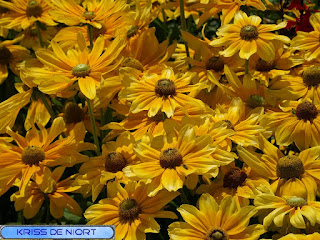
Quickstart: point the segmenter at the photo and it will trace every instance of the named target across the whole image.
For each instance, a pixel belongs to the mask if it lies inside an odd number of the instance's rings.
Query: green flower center
[[[43,11],[43,10],[40,4],[35,0],[31,0],[31,2],[30,0],[27,6],[26,13],[26,14],[28,17],[32,17],[32,16],[36,18],[41,16],[41,15]]]
[[[207,235],[205,240],[228,240],[230,239],[226,232],[222,229],[218,228],[219,229],[214,229],[210,231]]]
[[[295,208],[299,207],[301,208],[302,206],[307,205],[307,200],[303,198],[294,196],[295,197],[292,197],[288,199],[287,200],[287,205],[292,206],[290,207],[295,207]]]
[[[228,172],[226,173],[223,179],[223,187],[226,188],[230,188],[237,189],[237,187],[242,185],[245,181],[247,177],[247,174],[241,171],[241,169],[237,168],[233,168]]]
[[[129,198],[127,199],[122,201],[119,205],[119,215],[121,220],[127,222],[131,222],[138,218],[139,214],[141,213],[141,209],[135,199],[131,198]]]
[[[313,66],[309,67],[305,70],[304,71],[302,75],[303,81],[307,86],[317,86],[320,82],[320,66]]]
[[[167,149],[162,151],[160,155],[160,166],[165,169],[167,168],[174,169],[182,164],[183,162],[182,156],[180,152],[175,148],[169,148]]]
[[[138,32],[139,28],[139,27],[135,25],[136,26],[132,26],[127,32],[127,38],[130,38],[134,36]]]
[[[66,104],[63,115],[63,118],[66,124],[78,123],[82,121],[84,119],[85,115],[83,111],[77,104],[73,102],[70,102]]]
[[[175,84],[172,80],[164,78],[159,80],[158,80],[155,87],[155,92],[158,96],[162,97],[166,97],[171,96],[176,94],[176,89]]]
[[[222,59],[219,57],[213,57],[211,58],[210,58],[206,64],[206,69],[208,70],[212,70],[216,72],[218,72],[223,71],[224,67],[224,63]]]
[[[10,61],[12,57],[12,53],[10,51],[7,47],[3,46],[4,47],[0,47],[0,65],[7,65]]]
[[[37,165],[42,161],[45,159],[45,155],[44,151],[40,148],[36,146],[29,146],[25,148],[22,153],[22,162],[26,164],[31,166],[33,165]]]
[[[258,30],[256,26],[251,25],[247,25],[247,26],[242,27],[240,31],[240,35],[241,39],[245,40],[246,41],[250,41],[254,40],[258,38]]]
[[[90,66],[87,64],[79,64],[74,67],[73,66],[72,72],[73,76],[79,77],[83,77],[88,76],[91,71]]]
[[[251,95],[248,99],[247,98],[246,105],[249,107],[253,109],[257,107],[263,107],[267,104],[266,103],[263,97],[259,95],[255,94]]]
[[[318,111],[316,107],[313,103],[307,101],[303,101],[305,102],[300,103],[297,107],[295,111],[296,115],[299,120],[304,120],[305,122],[309,120],[311,123],[318,115]]]
[[[121,67],[128,67],[136,69],[142,71],[144,70],[143,65],[138,60],[134,58],[128,57],[127,59],[126,57],[122,63]]]
[[[273,69],[274,69],[275,65],[275,62],[274,61],[268,62],[264,61],[266,60],[260,59],[259,59],[256,64],[256,70],[262,72],[268,72]]]
[[[296,156],[292,155],[288,155],[279,159],[277,165],[277,176],[281,178],[291,178],[293,177],[298,178],[305,172],[303,164],[300,158]]]
[[[96,16],[94,12],[90,11],[87,11],[83,13],[83,18],[84,16],[86,20],[91,20],[95,18]]]
[[[115,173],[122,170],[127,164],[127,162],[123,155],[117,152],[113,151],[114,152],[110,152],[106,157],[105,162],[105,169],[110,172]]]

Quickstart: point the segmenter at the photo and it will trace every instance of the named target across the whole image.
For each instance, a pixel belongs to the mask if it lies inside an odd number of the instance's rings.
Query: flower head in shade
[[[239,52],[239,56],[244,59],[249,59],[253,54],[257,53],[259,57],[266,61],[270,61],[274,59],[275,55],[275,48],[273,44],[272,40],[279,40],[289,44],[290,40],[288,37],[271,33],[273,31],[278,30],[286,26],[286,22],[283,22],[277,25],[268,24],[261,24],[261,18],[257,16],[250,16],[248,17],[246,13],[240,11],[235,14],[234,23],[225,25],[218,29],[217,34],[218,38],[211,41],[210,45],[217,47],[220,46],[224,46],[227,48],[220,53],[226,57],[230,57]]]
[[[182,240],[186,239],[201,240],[257,240],[261,234],[265,232],[264,226],[257,224],[249,225],[250,218],[256,213],[253,206],[248,206],[238,209],[233,198],[229,196],[223,199],[219,206],[210,194],[202,194],[198,203],[199,209],[191,205],[182,204],[178,210],[186,222],[175,222],[169,225],[168,231],[171,240]]]
[[[153,197],[148,197],[147,192],[147,187],[143,181],[137,182],[131,181],[123,187],[117,182],[115,182],[108,184],[108,198],[100,200],[98,204],[94,204],[87,209],[84,214],[85,218],[89,220],[88,225],[115,225],[115,234],[116,240],[133,240],[145,239],[145,233],[151,232],[155,233],[159,232],[160,228],[159,224],[155,220],[154,218],[169,218],[174,219],[178,217],[173,212],[161,210],[164,206],[180,194],[177,192],[173,193],[163,190]]]

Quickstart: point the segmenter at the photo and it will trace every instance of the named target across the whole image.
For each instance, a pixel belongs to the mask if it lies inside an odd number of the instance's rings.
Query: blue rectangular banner
[[[114,226],[106,225],[101,226],[83,225],[58,225],[54,226],[42,225],[19,225],[21,226],[13,225],[2,225],[0,228],[0,239],[114,239]]]

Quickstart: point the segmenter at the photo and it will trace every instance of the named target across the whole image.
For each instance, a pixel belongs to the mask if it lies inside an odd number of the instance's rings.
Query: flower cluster
[[[176,240],[190,239],[195,240],[319,239],[320,225],[320,14],[317,10],[317,2],[304,1],[232,0],[127,0],[0,0],[0,82],[1,86],[0,109],[0,202],[6,204],[6,214],[0,210],[0,223],[115,225],[115,240],[169,239]]]

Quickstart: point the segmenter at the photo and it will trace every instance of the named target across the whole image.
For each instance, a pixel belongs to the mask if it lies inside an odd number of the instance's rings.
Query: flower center
[[[143,71],[144,69],[142,64],[138,60],[134,58],[128,57],[129,58],[125,58],[121,66],[122,67],[129,67],[134,68],[138,70]]]
[[[248,107],[255,109],[253,108],[260,107],[264,107],[266,104],[264,98],[262,96],[255,94],[252,95],[247,99],[246,104]]]
[[[275,62],[274,61],[268,62],[264,61],[266,60],[260,59],[259,59],[256,64],[256,70],[262,72],[268,72],[273,69],[274,69],[275,65]]]
[[[226,123],[227,129],[231,129],[234,130],[234,127],[232,123],[228,120],[221,120]]]
[[[45,155],[44,151],[40,148],[36,146],[29,146],[25,148],[22,153],[22,162],[26,164],[31,166],[33,165],[37,165],[42,161],[45,159]]]
[[[12,54],[9,50],[9,49],[4,46],[0,48],[0,65],[7,65],[9,63],[12,56]]]
[[[305,102],[300,103],[297,107],[295,111],[296,115],[299,120],[304,120],[305,122],[308,120],[311,122],[317,117],[318,113],[318,111],[316,107],[313,103],[307,101],[303,101]]]
[[[237,187],[242,185],[245,181],[247,177],[247,174],[243,172],[238,168],[233,168],[228,172],[226,173],[223,179],[223,187],[226,188],[232,188],[237,189]]]
[[[287,200],[287,205],[292,206],[290,207],[295,207],[295,208],[299,207],[301,208],[302,206],[307,205],[307,200],[303,198],[294,196],[295,197],[292,197],[288,199]]]
[[[166,118],[166,117],[165,113],[161,112],[158,112],[155,116],[151,117],[150,118],[151,121],[159,122],[163,122]]]
[[[139,27],[135,25],[136,26],[132,26],[127,32],[127,38],[131,38],[132,37],[138,32],[139,28]]]
[[[94,12],[90,11],[87,11],[83,13],[83,17],[87,20],[91,20],[95,18],[96,16]]]
[[[280,158],[277,164],[277,176],[281,178],[290,178],[295,177],[297,178],[301,176],[304,172],[304,167],[302,162],[300,158],[296,156],[292,155],[290,155]]]
[[[222,229],[218,228],[219,229],[214,229],[210,231],[208,235],[207,235],[205,240],[229,240],[229,237],[226,232]]]
[[[82,121],[83,120],[85,115],[83,111],[77,104],[73,102],[70,102],[66,104],[63,115],[63,118],[66,124],[78,123]]]
[[[166,169],[167,168],[174,169],[182,164],[182,156],[180,152],[175,148],[169,148],[167,149],[162,151],[160,155],[160,165],[161,167]]]
[[[32,16],[36,18],[41,16],[41,15],[43,11],[43,10],[40,4],[35,0],[31,0],[31,2],[30,0],[27,6],[26,13],[28,17],[32,17]]]
[[[74,67],[73,66],[72,72],[73,76],[79,77],[83,77],[88,76],[91,70],[89,65],[87,64],[79,64]]]
[[[122,201],[119,205],[119,213],[120,219],[126,222],[131,222],[138,218],[139,214],[141,213],[141,209],[135,199],[129,198],[127,199]]]
[[[254,40],[258,38],[258,30],[256,26],[251,25],[247,25],[247,26],[242,27],[240,33],[241,40],[242,39],[246,41],[250,41]]]
[[[166,97],[171,96],[176,94],[176,89],[175,84],[172,80],[164,78],[157,81],[155,88],[155,93],[161,97]]]
[[[215,72],[219,72],[223,70],[224,68],[224,64],[223,60],[219,57],[213,57],[211,58],[210,58],[206,64],[206,69],[209,70],[214,70]]]
[[[305,70],[304,71],[302,75],[303,81],[307,86],[315,86],[319,84],[320,82],[320,66],[312,66],[310,67],[309,67]]]
[[[106,157],[105,162],[105,167],[106,171],[108,171],[114,173],[119,172],[117,171],[122,171],[122,169],[126,166],[127,162],[123,155],[117,152],[113,151],[114,152],[110,152]]]

